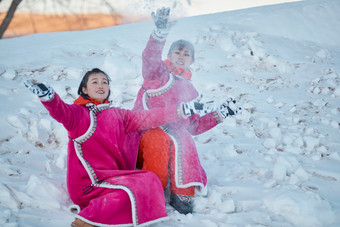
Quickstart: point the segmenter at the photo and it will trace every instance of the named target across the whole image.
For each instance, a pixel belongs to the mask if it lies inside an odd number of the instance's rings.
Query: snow
[[[340,2],[336,0],[310,0],[178,19],[177,25],[172,29],[165,47],[164,55],[172,42],[181,38],[194,42],[196,50],[196,58],[193,68],[193,83],[206,100],[222,101],[230,96],[235,97],[243,108],[243,113],[235,118],[230,118],[210,131],[195,137],[201,162],[208,175],[208,195],[194,197],[194,213],[185,216],[175,211],[171,206],[167,205],[169,220],[153,226],[219,227],[242,226],[340,226],[340,105],[340,23]],[[22,85],[23,80],[32,78],[49,83],[67,103],[72,103],[77,96],[76,92],[82,76],[88,69],[99,67],[111,75],[111,98],[117,107],[132,108],[138,90],[142,84],[141,67],[141,55],[153,26],[152,21],[87,31],[40,34],[0,40],[0,114],[0,226],[69,226],[74,218],[69,208],[72,203],[68,196],[65,180],[66,174],[66,161],[67,133],[61,125],[50,117],[37,98]]]

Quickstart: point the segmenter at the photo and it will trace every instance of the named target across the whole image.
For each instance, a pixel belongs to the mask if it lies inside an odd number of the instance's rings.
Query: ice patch
[[[24,128],[25,126],[24,122],[16,116],[14,115],[7,117],[7,120],[10,125],[15,128],[20,129]]]
[[[315,138],[311,136],[305,136],[303,139],[306,145],[306,151],[311,152],[317,147],[318,144],[319,146],[320,140],[319,138]]]
[[[12,80],[16,77],[16,73],[15,70],[11,69],[9,69],[5,71],[1,76],[3,77],[7,80]]]
[[[11,192],[9,187],[2,183],[0,183],[0,205],[16,211],[19,208],[17,203],[14,201],[13,196],[13,192]]]
[[[44,209],[59,209],[60,207],[60,203],[62,200],[66,201],[66,196],[64,191],[60,188],[57,187],[49,181],[41,178],[34,175],[31,175],[29,179],[25,188],[26,193],[31,197],[34,202],[30,203],[35,207],[38,207]]]
[[[268,97],[266,100],[266,101],[268,104],[272,104],[274,101],[273,97]]]
[[[286,180],[285,179],[287,175],[287,171],[285,166],[281,164],[278,164],[278,163],[274,165],[273,172],[273,179],[280,181]]]
[[[309,175],[303,168],[299,167],[295,172],[295,174],[299,179],[303,181],[307,181],[309,179]]]
[[[335,89],[334,93],[335,97],[340,97],[340,87],[339,87],[335,88]]]
[[[328,201],[324,200],[317,194],[313,192],[309,191],[304,192],[292,191],[285,191],[269,196],[264,199],[264,203],[268,210],[276,214],[285,218],[295,226],[305,227],[320,226],[327,226],[328,224],[332,223],[334,216],[332,209]]]
[[[331,120],[331,126],[336,129],[340,128],[339,127],[339,123],[338,122],[333,120],[332,122]]]
[[[316,54],[318,57],[323,58],[329,58],[330,56],[330,54],[328,50],[324,49],[321,50],[316,53]]]
[[[272,128],[269,133],[271,134],[269,135],[273,138],[280,139],[281,137],[281,132],[280,128],[275,127],[277,128]]]
[[[220,212],[225,213],[231,213],[235,211],[236,207],[234,200],[230,198],[228,198],[227,193],[224,188],[218,188],[216,189],[210,189],[208,195],[205,197],[199,197],[195,198],[194,202],[194,206],[195,210],[204,210],[207,208],[211,208],[216,209]]]
[[[265,139],[263,143],[264,147],[268,149],[272,149],[276,147],[276,140],[275,140],[271,138],[266,138],[268,139]]]

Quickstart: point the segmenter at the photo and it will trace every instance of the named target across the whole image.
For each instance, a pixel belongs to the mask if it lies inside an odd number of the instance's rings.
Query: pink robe
[[[131,111],[112,107],[108,104],[98,105],[96,111],[89,111],[86,107],[74,104],[70,105],[63,102],[56,93],[54,99],[50,102],[42,102],[53,118],[64,125],[68,132],[69,137],[67,171],[67,185],[69,194],[73,202],[80,207],[80,212],[76,217],[97,226],[117,226],[121,225],[136,226],[146,223],[152,223],[163,220],[167,216],[163,191],[160,181],[153,172],[134,170],[137,156],[137,151],[124,150],[123,147],[126,135],[129,133],[156,127],[179,119],[177,106],[170,107],[165,110],[160,108],[153,111]]]
[[[198,93],[190,81],[177,76],[170,72],[161,58],[165,41],[156,40],[152,34],[143,53],[143,64],[142,73],[144,80],[143,84],[137,95],[137,99],[134,106],[134,110],[144,110],[168,106],[190,101],[198,97]],[[171,138],[175,145],[175,175],[176,187],[181,188],[186,188],[192,186],[197,186],[197,189],[201,190],[205,188],[207,183],[207,179],[206,174],[201,165],[192,135],[198,135],[211,129],[223,120],[218,112],[212,112],[201,117],[198,115],[193,115],[187,119],[183,119],[173,123],[166,124],[161,127]]]

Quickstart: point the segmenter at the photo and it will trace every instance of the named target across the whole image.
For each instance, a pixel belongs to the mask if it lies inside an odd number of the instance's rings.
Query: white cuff
[[[165,41],[167,36],[163,37],[165,36],[157,35],[157,31],[155,29],[152,33],[152,37],[157,41],[161,42]]]

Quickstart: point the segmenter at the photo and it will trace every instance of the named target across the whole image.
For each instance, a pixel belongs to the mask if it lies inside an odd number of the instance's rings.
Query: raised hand
[[[159,9],[157,9],[156,13],[154,12],[151,13],[151,16],[155,24],[156,28],[154,32],[155,35],[160,38],[166,38],[170,31],[170,29],[176,22],[174,21],[170,22],[169,19],[170,8],[167,8],[163,7]]]

